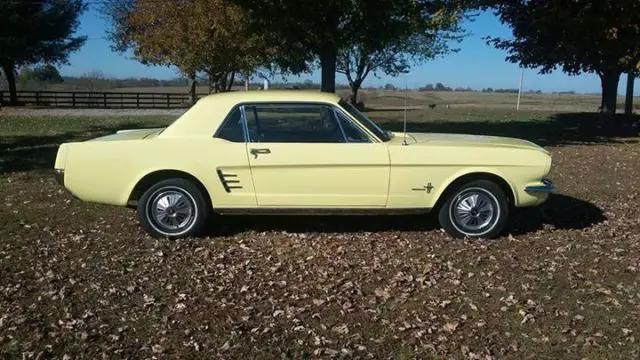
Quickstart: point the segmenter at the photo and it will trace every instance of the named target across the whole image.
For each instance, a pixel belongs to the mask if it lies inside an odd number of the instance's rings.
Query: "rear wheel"
[[[209,214],[209,210],[202,191],[191,181],[180,178],[173,178],[160,181],[145,191],[138,202],[138,211],[139,221],[149,234],[155,237],[184,238],[198,235],[202,230]]]
[[[439,221],[442,227],[452,236],[458,238],[470,237],[475,238],[493,238],[499,235],[505,227],[508,217],[509,209],[507,196],[501,188],[493,182],[486,180],[476,180],[463,185],[450,193],[444,204],[439,211]]]

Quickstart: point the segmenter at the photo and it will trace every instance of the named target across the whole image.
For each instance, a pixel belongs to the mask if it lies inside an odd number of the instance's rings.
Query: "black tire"
[[[441,227],[450,235],[456,238],[484,238],[491,239],[500,235],[507,222],[509,214],[509,206],[508,199],[502,188],[490,180],[475,180],[462,185],[447,194],[444,204],[440,207],[438,216]]]
[[[193,237],[200,234],[210,214],[208,203],[199,187],[191,181],[181,178],[173,178],[160,181],[147,189],[139,199],[137,207],[140,224],[151,236],[159,238],[172,238],[170,239]],[[165,210],[161,209],[166,206]]]

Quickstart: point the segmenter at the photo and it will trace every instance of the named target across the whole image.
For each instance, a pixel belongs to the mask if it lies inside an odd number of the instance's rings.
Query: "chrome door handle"
[[[257,148],[253,148],[249,150],[251,154],[254,155],[254,158],[257,158],[259,154],[269,154],[271,153],[270,149],[266,148],[262,148],[258,149]]]

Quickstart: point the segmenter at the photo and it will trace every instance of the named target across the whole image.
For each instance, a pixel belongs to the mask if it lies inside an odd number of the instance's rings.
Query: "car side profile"
[[[265,214],[396,214],[437,212],[440,224],[451,236],[493,238],[501,233],[513,208],[537,206],[545,202],[555,186],[547,178],[552,162],[549,152],[529,141],[501,137],[424,133],[401,133],[385,131],[364,114],[334,94],[316,92],[271,91],[235,92],[205,96],[166,128],[127,130],[82,142],[60,144],[54,166],[59,182],[80,200],[113,205],[136,207],[141,225],[153,236],[175,238],[197,236],[212,215]]]

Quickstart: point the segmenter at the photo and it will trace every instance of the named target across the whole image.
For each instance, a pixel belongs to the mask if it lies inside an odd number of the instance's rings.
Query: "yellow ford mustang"
[[[55,164],[57,177],[69,191],[81,200],[121,206],[136,206],[141,224],[153,236],[176,238],[198,235],[209,217],[215,214],[351,214],[407,213],[437,211],[441,226],[454,237],[496,237],[504,229],[511,208],[535,206],[544,202],[553,190],[553,184],[546,179],[551,167],[550,153],[530,142],[518,139],[480,136],[424,133],[393,133],[382,129],[362,113],[335,95],[316,92],[264,91],[227,93],[204,97],[168,127],[157,129],[128,130],[83,142],[64,143],[59,148]]]

